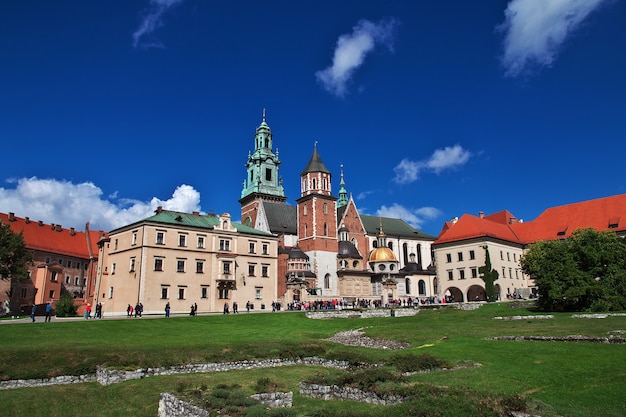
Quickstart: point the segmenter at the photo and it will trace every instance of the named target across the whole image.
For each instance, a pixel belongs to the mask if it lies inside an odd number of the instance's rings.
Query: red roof
[[[8,224],[13,232],[18,233],[23,232],[23,237],[27,248],[46,252],[86,259],[93,257],[98,257],[98,247],[97,243],[101,236],[107,234],[102,231],[96,231],[80,232],[73,229],[67,229],[63,228],[59,225],[50,224],[17,217],[12,214],[0,213],[0,221],[5,224]],[[88,247],[89,243],[91,246],[91,255]]]
[[[611,230],[618,232],[626,232],[626,194],[613,196],[560,206],[548,208],[533,221],[519,222],[511,213],[506,210],[483,217],[479,217],[467,214],[463,215],[456,223],[447,222],[434,245],[474,238],[490,237],[515,243],[528,244],[541,240],[550,240],[568,238],[576,229],[593,228],[598,231]]]

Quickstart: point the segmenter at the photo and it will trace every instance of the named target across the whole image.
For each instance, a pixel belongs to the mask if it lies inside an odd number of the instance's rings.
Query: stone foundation
[[[352,387],[342,387],[335,385],[329,386],[325,385],[309,384],[301,382],[300,385],[300,394],[306,397],[325,400],[335,400],[354,401],[378,405],[395,405],[404,402],[404,397],[391,395],[380,396],[375,393],[363,391]]]

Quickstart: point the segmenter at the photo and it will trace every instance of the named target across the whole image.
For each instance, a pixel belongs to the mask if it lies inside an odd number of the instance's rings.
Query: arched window
[[[328,236],[328,226],[326,222],[325,222],[323,226],[323,234],[324,236]]]
[[[304,236],[305,238],[308,234],[308,225],[306,224],[304,224]]]
[[[316,179],[313,179],[312,182],[312,188],[314,191],[317,187],[317,184]]]
[[[354,237],[353,239],[352,237],[351,242],[355,247],[356,248],[358,249],[358,243],[356,239]]]
[[[408,278],[406,278],[405,281],[405,291],[407,295],[410,294],[411,294],[411,280]]]
[[[420,296],[426,296],[426,288],[425,281],[423,280],[419,280],[418,285],[418,291]]]
[[[325,289],[329,289],[330,287],[330,275],[328,272],[324,277],[324,287]]]
[[[393,250],[393,242],[389,241],[391,242],[388,242],[388,248],[392,250]]]
[[[405,266],[407,264],[409,260],[408,255],[408,245],[409,244],[405,243],[403,245],[403,257]]]
[[[422,244],[418,244],[417,247],[417,261],[421,266],[422,264],[421,245]]]
[[[324,203],[323,206],[323,212],[324,214],[328,214],[328,207],[327,203]]]

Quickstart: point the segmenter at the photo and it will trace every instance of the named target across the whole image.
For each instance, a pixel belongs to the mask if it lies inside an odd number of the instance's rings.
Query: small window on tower
[[[272,177],[272,170],[270,168],[266,168],[266,173],[265,173],[266,175],[265,176],[267,181],[271,181]]]

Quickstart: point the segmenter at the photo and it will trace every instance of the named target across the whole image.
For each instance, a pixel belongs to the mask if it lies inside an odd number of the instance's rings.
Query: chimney
[[[39,220],[38,223],[38,224],[40,227],[43,226],[43,221]]]
[[[59,224],[55,225],[55,231],[60,232],[62,229],[61,225],[57,225]]]
[[[55,230],[55,225],[56,224],[52,223],[50,225],[51,230]]]
[[[479,218],[482,218],[480,219],[484,218],[484,213],[483,211],[479,211]]]
[[[29,217],[25,217],[24,219],[26,224],[29,224],[30,222],[30,221]]]
[[[15,220],[15,216],[13,212],[9,212],[8,215],[8,219],[10,222],[14,222]]]
[[[71,227],[70,230],[70,236],[74,236],[75,235],[75,231],[74,227]]]
[[[162,212],[163,210],[162,206],[158,206],[156,210],[155,211],[156,214],[158,214]]]
[[[193,211],[192,214],[196,216],[198,216],[201,214],[197,211]]]

